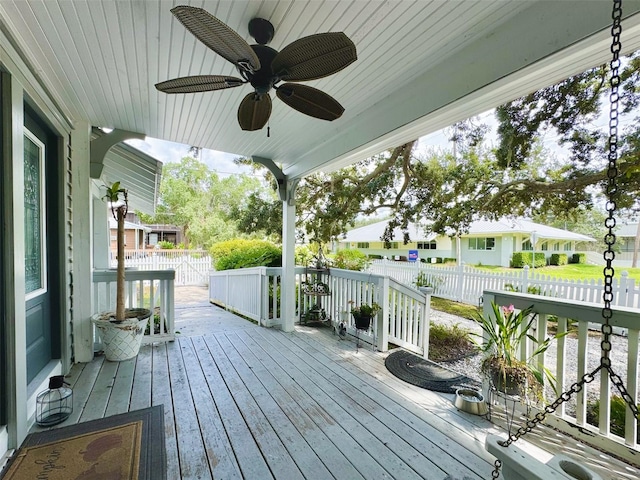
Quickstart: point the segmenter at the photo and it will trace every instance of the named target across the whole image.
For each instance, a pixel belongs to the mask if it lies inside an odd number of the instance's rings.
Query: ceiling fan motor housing
[[[278,52],[274,49],[265,45],[251,45],[251,47],[258,57],[261,68],[256,72],[247,75],[247,78],[258,94],[266,94],[271,89],[278,79],[273,73],[271,67],[272,62]]]

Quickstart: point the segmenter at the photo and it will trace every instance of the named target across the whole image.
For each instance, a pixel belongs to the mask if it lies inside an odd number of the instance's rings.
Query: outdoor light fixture
[[[72,389],[68,387],[63,375],[49,377],[49,388],[37,395],[36,402],[36,424],[47,427],[61,423],[69,417],[73,410],[73,393]]]

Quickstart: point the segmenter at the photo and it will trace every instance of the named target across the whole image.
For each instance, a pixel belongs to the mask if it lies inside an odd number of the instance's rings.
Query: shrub
[[[469,331],[458,324],[450,326],[435,323],[431,323],[429,335],[429,359],[440,362],[457,360],[464,357],[475,353],[476,348],[471,340]]]
[[[551,255],[550,260],[550,265],[559,266],[566,265],[568,262],[568,258],[567,254],[562,253],[562,254],[555,253]]]
[[[454,258],[444,258],[443,261],[443,263],[447,264],[456,263],[456,259]]]
[[[210,252],[214,260],[214,266],[216,270],[223,270],[254,267],[259,266],[281,266],[282,262],[282,255],[281,248],[269,242],[260,240],[253,240],[236,239],[215,244],[210,248]]]
[[[622,397],[618,395],[613,395],[610,400],[610,429],[613,434],[624,437],[625,435],[626,403]],[[599,423],[599,416],[600,400],[590,400],[587,405],[587,422],[597,427]],[[638,432],[638,437],[640,440],[640,429],[639,427]],[[638,425],[640,427],[640,421],[639,420]]]
[[[512,255],[511,266],[514,268],[523,268],[525,265],[532,266],[533,252],[525,251],[516,252]],[[536,252],[535,257],[535,268],[546,266],[546,255],[542,252]]]
[[[340,250],[332,257],[333,265],[337,268],[349,270],[361,271],[368,267],[369,261],[366,254],[358,250],[352,249],[343,249],[345,250]]]
[[[436,257],[436,262],[434,263],[438,264],[442,264],[443,262],[443,261],[442,257]]]
[[[159,245],[161,249],[174,249],[175,247],[175,246],[172,242],[166,241],[159,241],[158,244]]]
[[[579,264],[586,264],[586,254],[584,253],[574,253],[571,258],[570,263]]]

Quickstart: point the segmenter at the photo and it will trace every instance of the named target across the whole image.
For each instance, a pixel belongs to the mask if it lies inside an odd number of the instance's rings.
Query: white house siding
[[[502,260],[504,255],[502,251],[503,241],[501,237],[492,235],[486,235],[488,236],[466,237],[462,237],[461,242],[461,254],[462,260],[465,264],[474,265],[482,264],[483,265],[502,265]],[[490,237],[495,239],[495,244],[493,250],[471,250],[469,247],[469,238],[486,238]],[[509,246],[511,243],[509,240]],[[507,260],[507,266],[509,261]]]
[[[2,390],[6,419],[0,427],[0,459],[7,451],[20,445],[34,421],[35,395],[47,387],[49,375],[68,373],[72,360],[73,339],[71,324],[80,306],[73,301],[78,298],[72,287],[75,279],[76,286],[88,283],[86,279],[78,278],[81,272],[74,270],[74,262],[79,250],[89,251],[89,238],[74,243],[73,228],[75,216],[73,206],[74,187],[79,187],[83,180],[75,177],[80,173],[76,164],[78,156],[70,143],[72,128],[23,62],[6,37],[0,33],[0,63],[2,67],[2,100],[3,130],[1,187],[3,215],[2,254],[3,261],[0,282],[4,295],[0,311],[4,341],[3,376],[6,388]],[[61,319],[61,331],[55,334],[54,356],[62,357],[51,361],[27,386],[26,361],[25,257],[24,244],[24,156],[24,105],[26,100],[38,116],[59,139],[57,157],[63,161],[57,181],[58,198],[55,204],[46,206],[58,216],[58,229],[47,233],[59,239],[58,249],[48,254],[58,255],[60,268],[49,281],[59,282],[59,307],[51,313]]]

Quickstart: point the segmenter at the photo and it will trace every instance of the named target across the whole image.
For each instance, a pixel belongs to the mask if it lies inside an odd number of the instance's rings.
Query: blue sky
[[[188,155],[190,146],[147,137],[146,141],[138,140],[131,140],[126,142],[164,163],[177,162]],[[237,155],[213,150],[203,149],[201,155],[201,159],[211,170],[215,171],[221,176],[242,173],[252,174],[252,168],[245,166],[237,166],[233,161]],[[451,144],[448,140],[449,133],[445,129],[420,138],[418,149],[424,150],[431,149],[451,149]],[[492,110],[478,116],[478,121],[489,125],[490,129],[487,139],[489,146],[497,142],[496,128],[497,124]],[[555,132],[548,132],[543,139],[545,147],[553,154],[560,156],[566,153],[557,143],[558,137]],[[593,123],[605,129],[607,125],[607,117],[603,115]]]

